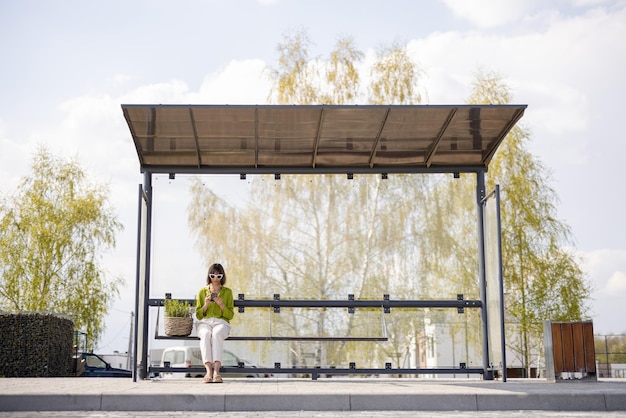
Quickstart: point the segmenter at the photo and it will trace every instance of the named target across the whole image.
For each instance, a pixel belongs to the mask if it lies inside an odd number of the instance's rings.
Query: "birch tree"
[[[573,240],[571,230],[567,224],[558,218],[558,195],[550,184],[551,176],[549,170],[526,149],[531,135],[521,127],[515,126],[505,139],[491,163],[486,184],[490,190],[498,183],[501,188],[501,204],[503,267],[505,290],[505,305],[509,346],[516,354],[529,375],[531,366],[543,349],[543,321],[578,321],[587,317],[591,288],[581,267],[581,260],[572,252]],[[504,104],[511,102],[510,90],[500,75],[482,70],[477,73],[469,103]]]
[[[377,54],[377,59],[371,70],[372,81],[368,89],[369,93],[369,102],[372,104],[416,104],[421,103],[423,98],[421,91],[420,79],[423,75],[423,73],[409,55],[405,47],[396,43],[390,46],[381,48]]]
[[[110,304],[117,295],[122,278],[109,278],[100,261],[103,251],[113,248],[115,244],[115,234],[123,228],[109,202],[107,186],[99,184],[91,184],[83,170],[76,161],[54,157],[44,148],[39,148],[33,157],[32,174],[22,179],[15,194],[2,200],[0,206],[0,309],[11,311],[48,311],[71,316],[75,327],[86,332],[89,340],[95,344],[104,328],[104,320]]]
[[[421,177],[399,176],[386,180],[376,176],[358,176],[353,180],[347,180],[345,175],[310,176],[304,175],[288,176],[284,174],[278,182],[267,176],[251,176],[250,204],[242,208],[232,208],[198,181],[194,185],[189,221],[205,254],[219,254],[220,259],[238,260],[232,264],[246,277],[242,287],[268,298],[268,292],[310,299],[347,299],[348,294],[355,294],[355,298],[382,299],[384,294],[405,295],[407,288],[414,287],[417,253],[409,231],[420,222],[415,202],[423,202]],[[357,65],[364,55],[355,47],[351,38],[340,38],[328,59],[309,59],[308,48],[310,42],[306,33],[299,31],[291,36],[286,36],[278,46],[278,68],[270,71],[274,84],[271,97],[279,103],[311,104],[315,103],[338,104],[353,102],[362,94]],[[333,310],[282,310],[275,318],[272,332],[283,332],[289,335],[346,336],[364,336],[377,337],[381,335],[381,311],[373,312],[359,311],[354,316]],[[338,363],[359,349],[346,341],[323,344],[291,342],[292,365],[301,364],[306,352],[314,352],[317,364],[325,360]],[[387,347],[358,347],[374,354],[367,360],[374,363],[379,357],[387,360],[394,353],[406,351],[405,320],[388,320],[391,344]],[[394,75],[398,89],[404,84],[414,84],[418,81],[410,76]],[[216,233],[229,237],[227,246],[212,245],[211,235]],[[412,87],[404,85],[404,99],[408,100]],[[410,197],[405,194],[406,189],[414,190]],[[387,67],[386,74],[392,74],[393,70]],[[242,259],[241,253],[251,255]]]
[[[269,292],[314,299],[341,298],[353,293],[356,298],[380,298],[383,293],[398,297],[449,299],[461,293],[467,298],[478,299],[478,273],[475,186],[475,177],[463,173],[458,180],[450,176],[392,175],[387,181],[374,176],[346,180],[345,176],[284,176],[278,181],[266,176],[251,176],[250,202],[242,207],[231,207],[198,180],[194,185],[189,222],[206,257],[230,260],[243,290],[267,297]],[[523,326],[527,345],[513,348],[528,354],[532,343],[537,343],[541,318],[574,319],[584,315],[588,288],[575,258],[565,249],[570,234],[566,225],[556,219],[555,193],[543,179],[546,170],[522,146],[528,135],[516,128],[503,143],[504,150],[495,155],[488,178],[490,188],[498,181],[503,190],[503,230],[508,317]],[[339,40],[329,59],[308,57],[309,40],[305,31],[284,37],[278,48],[278,67],[270,71],[273,82],[272,100],[281,104],[347,103],[366,96],[371,104],[414,104],[422,101],[421,72],[402,46],[382,48],[371,70],[371,82],[363,91],[356,65],[363,55],[348,37]],[[388,316],[389,343],[370,345],[359,343],[360,349],[368,353],[367,361],[396,360],[421,338],[424,310]],[[351,337],[365,326],[357,315],[339,320],[331,311],[293,311],[280,313],[280,330],[293,335],[333,333]],[[481,339],[476,311],[462,315],[428,311],[431,322],[448,327],[455,343],[466,342],[458,360],[466,361]],[[291,343],[292,365],[299,365],[306,352],[314,351],[317,365],[324,360],[336,364],[359,354],[355,345],[345,342],[327,343],[323,355],[320,343],[311,345]],[[479,74],[469,103],[508,103],[511,95],[502,80]],[[213,234],[228,237],[227,245],[210,239]],[[524,207],[524,196],[536,197],[538,201]],[[545,224],[546,230],[536,230]]]

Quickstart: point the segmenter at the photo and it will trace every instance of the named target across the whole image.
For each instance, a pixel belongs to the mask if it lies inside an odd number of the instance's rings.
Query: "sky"
[[[95,182],[108,184],[111,200],[125,229],[118,237],[117,247],[101,259],[109,275],[123,277],[126,283],[106,319],[106,329],[95,351],[102,353],[128,350],[130,315],[134,312],[138,183],[143,183],[136,152],[120,104],[266,104],[270,86],[263,69],[277,67],[277,47],[286,33],[305,28],[311,40],[310,57],[327,57],[339,37],[351,36],[364,55],[363,76],[377,51],[396,42],[404,45],[423,73],[424,104],[464,104],[470,93],[472,80],[479,68],[499,73],[511,88],[514,103],[529,105],[519,125],[528,130],[533,140],[527,146],[550,172],[549,181],[559,196],[558,217],[571,228],[576,252],[592,288],[591,314],[596,334],[626,333],[626,194],[621,172],[626,145],[621,123],[621,106],[626,95],[626,0],[448,0],[398,1],[194,0],[18,1],[0,0],[0,194],[15,192],[19,179],[30,172],[31,158],[38,145],[44,145],[56,155],[75,157]],[[190,299],[203,282],[206,268],[185,223],[185,207],[178,198],[188,185],[184,179],[155,178],[155,249],[153,298],[169,291]],[[208,186],[232,198],[245,194],[246,182],[214,175],[206,180]]]

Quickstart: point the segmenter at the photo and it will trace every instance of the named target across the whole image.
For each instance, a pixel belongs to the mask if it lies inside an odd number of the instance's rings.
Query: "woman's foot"
[[[206,373],[203,379],[203,383],[212,383],[213,381],[213,364],[210,362],[205,362],[204,364],[206,371]]]
[[[223,379],[222,379],[221,375],[220,375],[216,373],[213,378],[212,382],[215,383],[223,383]]]

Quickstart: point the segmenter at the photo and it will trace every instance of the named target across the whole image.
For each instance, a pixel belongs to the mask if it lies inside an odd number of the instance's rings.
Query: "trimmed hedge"
[[[73,321],[66,317],[52,313],[29,312],[17,313],[0,312],[0,376],[7,377],[63,377],[72,376],[72,353],[74,328]]]

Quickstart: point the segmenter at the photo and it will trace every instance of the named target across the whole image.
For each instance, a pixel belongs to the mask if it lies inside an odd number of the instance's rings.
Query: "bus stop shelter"
[[[486,197],[485,178],[489,163],[505,137],[523,115],[527,105],[183,105],[129,104],[121,106],[137,152],[144,183],[139,188],[135,346],[135,376],[147,377],[147,364],[149,307],[156,302],[150,299],[150,260],[152,217],[152,175],[157,174],[238,174],[242,177],[257,174],[344,174],[349,177],[355,174],[438,173],[475,173],[478,232],[477,242],[479,266],[480,300],[473,304],[481,310],[482,334],[482,366],[479,371],[485,379],[493,379],[493,360],[490,356],[490,345],[504,351],[503,312],[488,312],[483,203]],[[489,315],[496,317],[500,332],[496,341],[490,341]],[[469,306],[466,301],[459,301],[449,306]],[[357,300],[341,306],[360,306]],[[246,301],[236,301],[241,308]],[[502,302],[500,273],[500,303]]]

